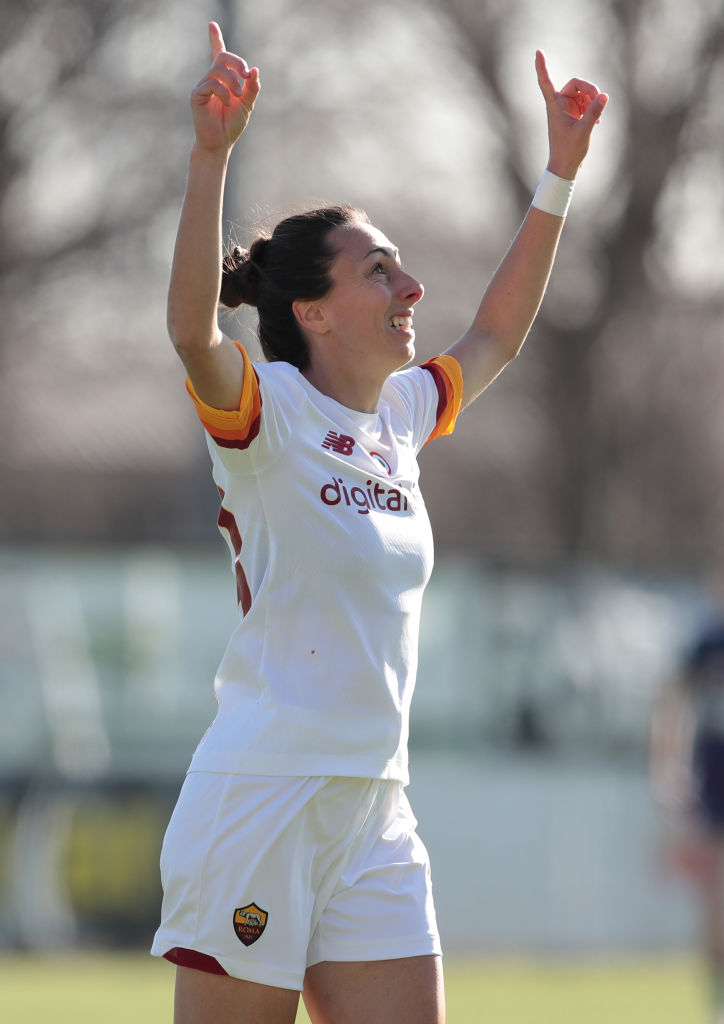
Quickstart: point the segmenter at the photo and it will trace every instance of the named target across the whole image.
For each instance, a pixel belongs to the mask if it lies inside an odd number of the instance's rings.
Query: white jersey
[[[202,403],[187,380],[187,386],[207,433],[214,478],[221,495],[220,528],[232,553],[240,615],[215,679],[218,714],[195,752],[190,770],[289,776],[333,775],[399,779],[406,784],[409,709],[416,673],[421,598],[433,565],[431,526],[418,487],[417,453],[430,438],[452,431],[460,405],[462,382],[459,364],[448,355],[391,376],[384,387],[376,414],[351,410],[316,390],[296,368],[285,362],[252,364],[240,345],[245,361],[244,387],[239,412],[218,411]]]

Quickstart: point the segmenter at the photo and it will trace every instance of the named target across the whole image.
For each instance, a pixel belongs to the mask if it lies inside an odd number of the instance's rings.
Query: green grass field
[[[447,1021],[452,1024],[612,1024],[708,1024],[702,973],[693,958],[636,959],[607,962],[553,960],[549,962],[466,960],[446,958]],[[0,958],[0,1021],[4,1024],[81,1024],[171,1024],[173,968],[144,955],[86,955],[52,958],[13,955]],[[298,1024],[308,1024],[308,1016],[300,1009]]]

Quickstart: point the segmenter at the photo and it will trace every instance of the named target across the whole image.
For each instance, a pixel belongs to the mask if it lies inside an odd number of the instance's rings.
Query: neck
[[[339,366],[335,367],[333,373],[327,366],[314,362],[303,372],[303,376],[319,391],[346,407],[360,412],[373,413],[377,411],[380,395],[385,380],[361,375],[357,367],[353,373],[345,374]]]

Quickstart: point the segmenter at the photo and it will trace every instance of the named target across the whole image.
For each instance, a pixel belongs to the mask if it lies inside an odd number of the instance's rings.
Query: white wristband
[[[532,205],[545,212],[560,217],[565,217],[571,200],[575,182],[571,180],[562,178],[545,169],[532,200]]]

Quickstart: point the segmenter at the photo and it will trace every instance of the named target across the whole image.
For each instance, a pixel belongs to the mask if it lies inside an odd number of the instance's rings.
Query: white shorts
[[[415,831],[417,823],[399,781],[335,777],[265,777],[194,772],[187,775],[163,842],[161,870],[164,893],[161,924],[154,939],[151,954],[262,984],[302,990],[306,967],[322,961],[367,961],[440,953],[427,851]],[[202,954],[194,963],[186,951]]]

